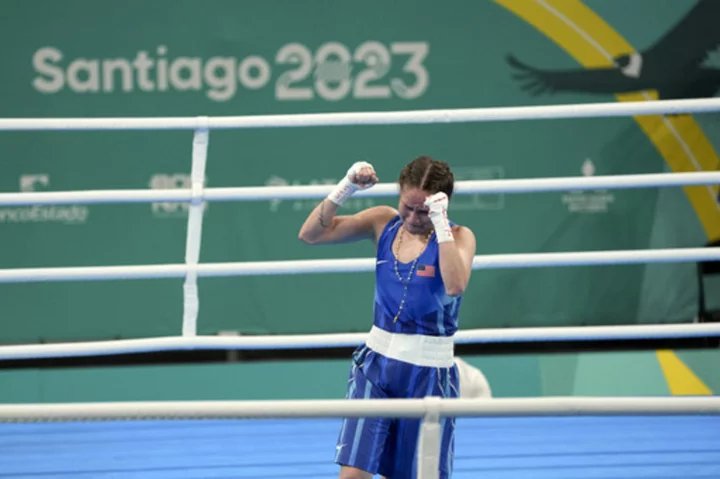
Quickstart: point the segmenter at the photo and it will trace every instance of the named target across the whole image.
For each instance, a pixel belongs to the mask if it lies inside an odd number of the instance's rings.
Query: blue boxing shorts
[[[414,479],[417,475],[416,453],[421,419],[389,418],[346,418],[343,422],[336,449],[335,462],[341,465],[350,466],[391,479]],[[443,368],[418,366],[383,356],[364,345],[357,348],[352,357],[352,365],[348,383],[347,399],[421,398],[430,396],[453,398],[459,397],[459,379],[457,367]],[[455,418],[441,418],[442,437],[440,453],[440,479],[450,479],[453,466]]]

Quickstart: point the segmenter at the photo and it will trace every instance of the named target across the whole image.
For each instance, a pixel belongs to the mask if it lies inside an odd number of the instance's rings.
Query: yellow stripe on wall
[[[533,1],[495,0],[499,4],[527,22],[548,37],[586,68],[612,66],[612,57],[636,51],[627,41],[592,10],[578,0],[537,0]],[[717,170],[720,160],[713,147],[691,115],[673,117],[653,116],[633,117],[642,130],[652,142],[672,171],[677,172]],[[717,203],[717,187],[694,186],[683,188],[708,238],[720,238],[720,209]],[[618,101],[645,101],[657,99],[657,91],[615,95]]]
[[[671,395],[713,395],[712,391],[698,378],[690,368],[681,361],[673,351],[667,350],[658,350],[656,354],[670,391]]]

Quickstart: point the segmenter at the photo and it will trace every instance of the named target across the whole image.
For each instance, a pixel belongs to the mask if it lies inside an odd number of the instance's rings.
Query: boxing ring
[[[174,477],[336,477],[338,468],[331,462],[341,417],[415,417],[422,421],[417,467],[419,479],[437,478],[440,418],[457,417],[455,478],[716,478],[720,477],[720,397],[605,398],[555,397],[549,398],[473,400],[469,399],[266,401],[120,403],[0,405],[0,478],[13,477]],[[1,131],[182,129],[193,130],[191,188],[174,190],[118,190],[0,193],[0,206],[112,203],[189,202],[185,262],[181,264],[0,269],[0,282],[94,281],[124,279],[183,278],[184,309],[180,336],[61,344],[0,346],[0,360],[103,355],[185,349],[279,349],[354,346],[364,341],[365,334],[326,334],[277,337],[198,336],[196,327],[200,301],[196,278],[202,277],[372,272],[375,258],[224,263],[199,263],[204,202],[324,198],[334,186],[206,188],[204,184],[208,145],[212,129],[450,123],[720,112],[720,99],[395,112],[175,118],[0,119]],[[720,185],[720,172],[692,172],[592,177],[466,181],[456,183],[455,194],[543,192],[565,190],[703,186],[717,198],[713,185]],[[595,327],[530,328],[461,330],[455,343],[508,342],[522,340],[596,340],[720,336],[720,324],[689,324]],[[643,263],[720,261],[720,248],[677,248],[667,249],[475,256],[472,269],[554,267]],[[386,196],[398,194],[395,184],[379,184],[357,196]]]

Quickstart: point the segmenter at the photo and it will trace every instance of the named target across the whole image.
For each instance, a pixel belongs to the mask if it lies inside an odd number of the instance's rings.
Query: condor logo
[[[508,56],[507,62],[518,71],[514,76],[522,85],[522,89],[534,95],[558,92],[579,92],[597,94],[627,93],[645,90],[657,90],[659,99],[670,99],[712,97],[720,90],[720,68],[711,68],[708,64],[713,62],[713,51],[720,47],[720,31],[717,27],[717,22],[720,17],[720,2],[713,0],[702,0],[695,5],[682,19],[652,45],[643,51],[620,55],[612,59],[613,66],[572,70],[542,70],[525,64],[512,55]]]

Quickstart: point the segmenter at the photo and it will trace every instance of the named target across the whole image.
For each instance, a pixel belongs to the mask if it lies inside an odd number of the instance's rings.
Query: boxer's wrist
[[[428,214],[435,230],[437,242],[442,243],[454,241],[454,238],[452,234],[452,229],[447,215],[448,199],[445,193],[440,192],[429,197],[425,203],[429,210]]]
[[[452,228],[448,219],[446,211],[441,212],[443,213],[436,213],[430,216],[432,222],[435,230],[437,242],[442,243],[454,241],[454,238],[452,232]]]
[[[340,208],[348,198],[357,191],[358,185],[353,184],[346,176],[340,181],[327,197],[328,200],[335,204]]]

